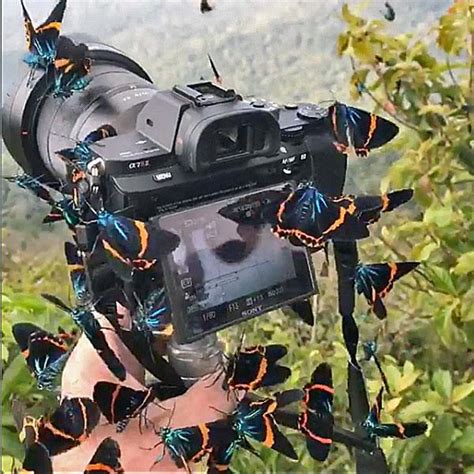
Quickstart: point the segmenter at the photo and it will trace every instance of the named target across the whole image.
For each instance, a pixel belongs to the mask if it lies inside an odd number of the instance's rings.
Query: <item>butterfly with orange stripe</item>
[[[366,157],[372,149],[380,147],[391,140],[398,134],[399,128],[393,123],[379,116],[354,107],[343,104],[336,101],[329,109],[328,119],[330,120],[332,129],[334,136],[334,146],[339,152],[350,155],[354,154],[360,157]]]
[[[332,412],[334,392],[331,367],[326,363],[322,363],[313,372],[310,383],[304,386],[304,400],[303,398],[304,411],[300,413],[298,423],[300,431],[305,435],[308,452],[314,460],[323,461],[327,458],[333,439],[334,418]]]
[[[66,0],[60,0],[56,5],[51,13],[45,21],[37,27],[34,26],[28,11],[23,0],[21,0],[21,4],[23,13],[26,38],[28,52],[23,60],[32,68],[29,79],[29,83],[32,79],[36,68],[40,67],[46,69],[49,65],[53,63],[56,56],[58,39],[59,38],[61,26],[66,6]]]
[[[122,474],[125,472],[121,464],[120,457],[121,459],[121,452],[119,444],[114,440],[109,437],[104,439],[98,447],[95,453],[84,471],[84,474]]]

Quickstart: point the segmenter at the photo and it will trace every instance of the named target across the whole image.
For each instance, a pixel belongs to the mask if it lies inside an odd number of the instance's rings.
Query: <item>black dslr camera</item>
[[[340,195],[344,182],[347,159],[333,147],[333,136],[327,110],[312,104],[290,104],[282,106],[260,100],[245,100],[234,91],[206,82],[174,87],[170,90],[158,90],[140,66],[114,48],[87,40],[93,65],[87,89],[64,100],[50,96],[48,77],[37,72],[32,84],[28,84],[28,67],[9,94],[3,108],[4,140],[11,154],[26,172],[65,193],[81,193],[92,205],[98,197],[108,211],[155,223],[160,228],[172,231],[181,238],[178,248],[162,260],[160,274],[151,281],[165,286],[171,308],[176,340],[180,343],[188,343],[230,325],[308,297],[318,291],[308,250],[274,237],[266,226],[238,225],[220,215],[219,210],[230,204],[244,202],[249,210],[258,205],[266,192],[311,179],[321,191],[331,195]],[[88,256],[87,266],[95,299],[105,312],[109,303],[113,305],[117,287],[134,294],[140,293],[141,278],[133,282],[131,288],[119,281],[97,251],[90,255],[98,235],[94,225],[78,225],[77,240]],[[110,124],[118,134],[91,144],[94,157],[82,179],[72,185],[67,178],[67,166],[55,153],[69,147],[103,124]]]

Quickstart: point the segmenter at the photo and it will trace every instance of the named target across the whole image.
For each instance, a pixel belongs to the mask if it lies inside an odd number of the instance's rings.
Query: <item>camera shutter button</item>
[[[251,102],[251,105],[256,108],[264,108],[266,104],[265,103],[265,102],[258,100]]]

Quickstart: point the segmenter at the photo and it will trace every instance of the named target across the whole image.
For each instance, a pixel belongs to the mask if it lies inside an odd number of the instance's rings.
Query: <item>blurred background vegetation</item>
[[[428,421],[427,435],[407,441],[382,440],[393,473],[451,473],[474,472],[474,284],[474,161],[472,147],[473,108],[473,8],[468,1],[433,0],[418,2],[393,1],[395,22],[385,21],[383,1],[347,6],[336,0],[271,1],[256,0],[218,1],[216,11],[204,16],[199,13],[198,0],[120,2],[84,0],[69,3],[64,26],[66,32],[84,30],[124,50],[141,63],[162,87],[210,76],[205,53],[210,51],[227,85],[246,95],[253,94],[279,101],[321,101],[331,97],[375,111],[400,123],[401,134],[393,143],[367,158],[351,161],[347,182],[349,192],[375,192],[414,186],[415,202],[383,218],[360,248],[362,261],[422,260],[422,272],[399,282],[388,299],[389,316],[383,324],[367,313],[366,303],[359,298],[356,315],[363,341],[378,336],[379,352],[393,393],[385,398],[384,421]],[[11,336],[11,324],[28,320],[51,330],[71,326],[67,318],[51,310],[38,296],[40,292],[52,292],[67,299],[69,294],[61,243],[68,234],[61,224],[45,228],[39,223],[47,209],[29,195],[2,182],[2,423],[3,471],[10,471],[13,457],[21,460],[22,454],[11,411],[12,399],[21,398],[35,415],[54,403],[54,396],[37,391]],[[280,310],[246,324],[247,342],[278,342],[290,346],[287,361],[294,371],[286,387],[302,386],[318,363],[324,360],[333,366],[336,392],[335,411],[338,425],[351,428],[347,413],[346,358],[337,310],[335,273],[331,270],[328,278],[319,278],[321,295],[313,302],[318,320],[313,332]],[[302,459],[298,466],[267,450],[262,450],[262,461],[239,454],[233,467],[238,472],[276,472],[286,471],[342,473],[355,471],[354,462],[345,446],[335,445],[326,463],[318,465],[309,458],[299,436],[289,433]],[[21,55],[23,35],[19,2],[4,2],[4,88],[13,77]],[[363,365],[372,399],[381,382],[371,362]],[[54,1],[29,2],[34,19],[41,19]],[[3,175],[12,175],[19,169],[5,153],[3,157]],[[229,342],[236,333],[231,330],[224,334]]]

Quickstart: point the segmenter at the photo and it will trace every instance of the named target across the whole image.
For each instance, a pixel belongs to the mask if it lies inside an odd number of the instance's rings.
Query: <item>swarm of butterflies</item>
[[[88,339],[118,382],[96,381],[92,398],[63,398],[56,410],[37,419],[28,415],[21,417],[21,435],[25,448],[24,470],[45,474],[52,472],[52,457],[78,446],[87,439],[103,417],[120,432],[125,431],[131,418],[138,418],[146,424],[148,405],[186,393],[185,383],[165,358],[154,350],[153,341],[156,333],[168,338],[173,332],[170,306],[161,280],[157,277],[160,259],[178,247],[180,240],[176,234],[155,228],[153,224],[107,211],[101,202],[90,199],[89,165],[95,156],[91,145],[118,134],[112,125],[104,124],[67,149],[56,151],[68,168],[66,194],[35,177],[24,174],[8,179],[48,204],[51,209],[43,222],[50,223],[63,220],[72,232],[73,242],[66,242],[64,250],[76,303],[72,308],[54,295],[42,294],[45,299],[70,315],[82,334]],[[298,458],[293,446],[279,428],[279,423],[297,429],[305,439],[309,454],[317,461],[325,461],[334,441],[371,452],[381,437],[408,438],[422,434],[428,429],[424,422],[389,424],[381,422],[383,390],[391,392],[377,355],[375,342],[364,344],[365,361],[373,360],[381,374],[382,388],[361,427],[365,434],[363,438],[334,425],[333,407],[334,391],[331,368],[326,362],[317,366],[307,384],[300,389],[277,392],[271,397],[261,396],[254,391],[286,382],[292,371],[278,362],[287,354],[287,348],[281,345],[242,347],[242,341],[235,353],[222,361],[223,389],[238,394],[239,401],[234,411],[215,422],[177,429],[166,426],[154,431],[163,451],[155,460],[160,461],[166,451],[178,467],[190,470],[189,465],[206,457],[209,473],[227,472],[234,453],[241,448],[257,455],[252,443],[257,442],[294,460]],[[304,246],[313,251],[326,250],[329,242],[354,242],[370,236],[369,226],[411,199],[414,192],[409,188],[375,196],[325,195],[310,182],[303,182],[295,189],[261,192],[260,206],[251,210],[240,202],[226,206],[219,211],[220,215],[241,225],[269,226],[277,238],[288,239],[294,246]],[[46,21],[35,29],[22,0],[28,49],[25,61],[31,68],[30,82],[39,67],[52,75],[53,95],[65,99],[87,87],[91,61],[87,47],[59,35],[67,0],[60,0]],[[69,333],[59,328],[55,335],[29,323],[18,323],[13,326],[14,336],[39,389],[56,390],[63,369],[78,340],[79,331]],[[335,101],[328,109],[325,125],[332,131],[334,147],[344,155],[366,157],[372,149],[380,147],[396,136],[399,127],[379,116]],[[94,226],[97,230],[96,247],[101,249],[112,272],[124,285],[140,283],[146,290],[133,294],[134,302],[118,290],[117,299],[135,315],[128,327],[121,324],[120,315],[113,310],[101,314],[94,299],[87,262],[92,255],[81,249],[76,232],[77,225]],[[383,300],[396,281],[418,267],[418,262],[360,263],[349,269],[349,278],[359,294],[363,294],[375,315],[382,320],[388,315]],[[126,378],[126,368],[107,341],[105,329],[114,331],[132,353],[157,381],[142,391],[121,384]],[[120,445],[113,438],[106,438],[100,443],[84,473],[122,473]],[[351,316],[341,320],[351,367],[362,374],[357,358],[358,334],[357,325]],[[301,301],[291,305],[292,310],[309,325],[314,324],[311,302]],[[285,407],[297,403],[301,406],[289,424]],[[222,80],[213,61],[208,57],[216,80],[221,85]],[[344,293],[340,297],[350,306],[352,296]],[[103,318],[107,319],[112,328],[103,327]]]

